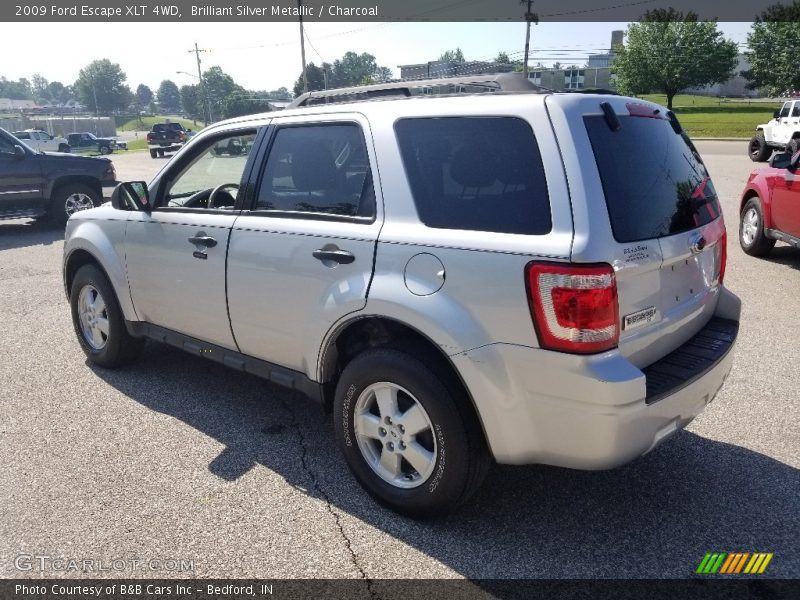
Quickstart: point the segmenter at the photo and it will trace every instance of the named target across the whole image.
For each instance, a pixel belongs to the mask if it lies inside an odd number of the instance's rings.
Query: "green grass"
[[[728,137],[749,138],[754,134],[756,125],[769,121],[772,117],[773,111],[779,108],[780,102],[740,99],[725,99],[702,96],[678,95],[673,100],[673,109],[686,131],[693,137]],[[666,105],[666,97],[661,93],[641,96],[647,100]]]
[[[154,124],[167,122],[177,122],[183,125],[187,129],[191,129],[198,132],[204,126],[201,120],[195,125],[191,120],[178,117],[169,117],[159,116],[157,117],[142,117],[139,119],[132,119],[117,127],[117,131],[147,131],[151,129]]]

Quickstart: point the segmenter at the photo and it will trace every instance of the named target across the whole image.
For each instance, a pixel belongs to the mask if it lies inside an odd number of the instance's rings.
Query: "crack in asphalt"
[[[350,557],[351,562],[367,585],[367,589],[372,599],[380,599],[373,587],[373,582],[359,562],[358,557],[352,546],[351,542],[343,527],[340,514],[333,507],[329,494],[323,490],[316,473],[309,465],[308,460],[309,451],[306,438],[297,419],[295,411],[287,405],[286,401],[282,397],[281,402],[283,407],[290,416],[290,424],[296,433],[301,450],[301,464],[304,471],[309,475],[313,487],[324,501],[328,512],[332,515],[336,526],[343,540]]]

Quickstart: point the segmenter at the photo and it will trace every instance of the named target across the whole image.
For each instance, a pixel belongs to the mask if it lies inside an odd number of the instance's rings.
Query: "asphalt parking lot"
[[[270,384],[164,346],[150,344],[141,363],[118,371],[89,367],[75,339],[61,280],[63,231],[30,220],[0,223],[0,577],[82,576],[71,571],[20,571],[15,565],[20,554],[98,560],[192,560],[193,570],[103,572],[93,576],[189,577],[518,578],[681,578],[691,576],[705,552],[774,552],[766,577],[800,577],[800,250],[779,245],[767,259],[748,258],[737,245],[738,197],[752,165],[741,142],[698,142],[723,203],[729,232],[726,284],[743,299],[743,315],[733,371],[718,397],[688,429],[630,465],[609,472],[579,472],[542,466],[494,467],[476,498],[458,513],[435,522],[414,522],[378,507],[361,491],[335,447],[331,421],[314,404]],[[134,152],[113,156],[120,180],[149,179],[165,161]]]

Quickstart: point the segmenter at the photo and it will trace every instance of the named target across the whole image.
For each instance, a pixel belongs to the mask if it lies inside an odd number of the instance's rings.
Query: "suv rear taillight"
[[[526,267],[526,280],[532,316],[541,347],[546,349],[574,353],[596,353],[617,347],[619,339],[619,312],[615,273],[609,264],[584,265],[531,262]]]
[[[727,255],[727,231],[725,230],[722,235],[718,243],[720,245],[719,254],[719,267],[718,280],[720,284],[723,284],[726,269]]]

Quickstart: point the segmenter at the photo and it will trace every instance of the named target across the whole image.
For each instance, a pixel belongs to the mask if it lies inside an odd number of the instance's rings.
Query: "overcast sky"
[[[247,89],[270,90],[285,86],[291,89],[301,70],[299,25],[291,23],[38,23],[23,26],[3,24],[0,36],[0,75],[14,80],[37,73],[49,80],[70,84],[76,80],[80,69],[95,59],[106,58],[121,65],[132,90],[142,82],[155,90],[163,79],[172,79],[180,86],[197,80],[176,71],[198,72],[194,56],[189,51],[195,43],[210,51],[201,55],[204,70],[216,64]],[[309,63],[333,62],[347,51],[368,52],[377,58],[378,64],[392,69],[394,76],[399,77],[398,65],[435,61],[444,51],[460,47],[468,60],[490,60],[502,50],[513,58],[523,57],[526,25],[518,23],[312,23],[306,24],[306,58]],[[626,29],[627,23],[569,23],[551,22],[532,27],[531,62],[574,64],[583,65],[588,54],[608,50],[612,29]],[[750,25],[746,23],[721,23],[720,27],[727,37],[744,46]]]

